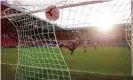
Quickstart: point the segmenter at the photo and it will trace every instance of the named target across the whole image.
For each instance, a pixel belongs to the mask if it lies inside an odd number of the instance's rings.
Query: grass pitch
[[[64,48],[62,54],[67,64],[69,69],[73,72],[74,71],[85,72],[90,73],[88,72],[101,73],[118,74],[122,74],[130,76],[131,72],[131,60],[130,56],[131,56],[130,50],[126,47],[97,47],[96,51],[93,47],[87,48],[87,53],[83,53],[83,47],[78,47],[74,52],[74,53],[71,57],[70,52],[70,51]],[[18,56],[17,52],[17,48],[2,48],[2,54],[1,56],[2,60],[2,64],[16,64],[17,62]],[[44,50],[44,48],[39,48],[33,49],[35,48],[31,48],[26,50],[28,51],[32,50],[33,51],[32,54],[34,56],[40,53],[40,51],[43,52]],[[36,57],[40,58],[43,56],[41,55]],[[58,50],[53,50],[57,53],[58,53]],[[52,53],[53,51],[50,48],[50,50]],[[48,58],[48,54],[46,54],[45,57],[47,56]],[[48,50],[45,50],[46,53]],[[33,54],[34,53],[35,51],[35,54]],[[29,55],[28,53],[27,56]],[[56,49],[55,47],[54,49]],[[82,74],[84,74],[83,72]],[[77,73],[78,75],[78,72]]]

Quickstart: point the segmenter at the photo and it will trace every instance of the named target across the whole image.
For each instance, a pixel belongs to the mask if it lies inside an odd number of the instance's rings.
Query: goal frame
[[[58,6],[59,9],[63,9],[66,8],[79,6],[91,4],[95,4],[99,3],[113,1],[111,0],[93,0],[91,1],[87,1],[79,3],[72,4],[60,6]],[[32,11],[18,14],[14,14],[3,16],[2,15],[1,19],[10,17],[19,16],[27,14],[31,14],[41,12],[45,10],[46,9],[39,9],[41,10]],[[15,5],[18,6],[23,6],[21,5]],[[27,5],[22,5],[25,6],[29,6]],[[30,4],[30,6],[31,6],[31,5]]]
[[[133,1],[131,0],[131,76],[133,76]]]

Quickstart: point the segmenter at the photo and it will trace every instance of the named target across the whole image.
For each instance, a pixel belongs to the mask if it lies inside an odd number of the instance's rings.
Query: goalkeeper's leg
[[[71,50],[71,55],[72,55],[74,50]]]
[[[75,48],[68,47],[68,48],[71,52],[71,56],[72,55],[75,49]]]

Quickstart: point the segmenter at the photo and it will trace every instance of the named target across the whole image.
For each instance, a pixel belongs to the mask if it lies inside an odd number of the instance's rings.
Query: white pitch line
[[[2,63],[0,64],[9,65],[15,65],[16,67],[17,64],[6,63]]]
[[[95,72],[91,71],[87,71],[75,70],[68,70],[71,72],[75,72],[88,73],[92,73],[99,74],[108,75],[121,76],[129,76],[131,75],[124,74],[120,74],[108,73]],[[4,63],[0,63],[6,65],[12,65],[16,66],[17,64]],[[21,65],[24,66],[29,67],[31,66]],[[34,68],[38,68],[40,67],[36,67]],[[39,69],[43,69],[45,68],[41,68]],[[47,67],[46,69],[48,69]]]
[[[120,74],[108,73],[103,73],[99,72],[87,71],[75,70],[71,70],[70,71],[74,72],[78,72],[89,73],[93,73],[100,74],[104,74],[107,75],[105,74],[111,75],[121,76],[119,75],[123,76],[129,76],[131,75],[124,74]]]
[[[15,65],[16,67],[16,64],[12,64],[6,63],[2,63],[0,64],[9,65]],[[13,67],[15,69],[17,68],[13,66],[10,67]]]

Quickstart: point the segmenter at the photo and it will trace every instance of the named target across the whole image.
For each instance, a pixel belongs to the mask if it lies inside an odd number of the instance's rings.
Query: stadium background
[[[73,40],[77,37],[80,37],[80,39],[82,35],[83,39],[86,38],[87,41],[88,39],[88,42],[98,42],[99,44],[106,45],[120,45],[125,43],[126,46],[127,44],[126,45],[125,29],[127,24],[117,24],[112,27],[111,31],[106,32],[100,31],[96,27],[92,26],[91,27],[75,28],[70,28],[64,29],[59,26],[56,26],[55,31],[56,29],[56,34],[58,42],[59,41],[69,40]],[[2,47],[16,47],[18,42],[17,32],[13,24],[6,18],[5,18],[1,20],[2,30]],[[3,4],[2,3],[1,8],[3,14],[1,15],[4,15],[4,12],[3,11],[7,8],[9,8]],[[41,30],[42,32],[42,27],[35,29],[35,32],[36,34],[38,30],[41,34],[42,33]],[[45,26],[43,29],[44,33],[46,31]],[[30,35],[30,32],[27,32],[27,35]],[[50,30],[52,33],[52,26],[51,24],[51,30]],[[55,35],[51,34],[51,37]],[[43,36],[47,37],[47,35],[43,35]],[[34,36],[31,38],[35,38],[35,36]],[[46,23],[44,20],[44,24]],[[32,33],[34,34],[34,30]],[[39,37],[37,36],[36,36],[37,38]],[[40,34],[39,36],[41,36]],[[71,34],[71,38],[70,36]],[[39,27],[39,24],[38,25]]]

